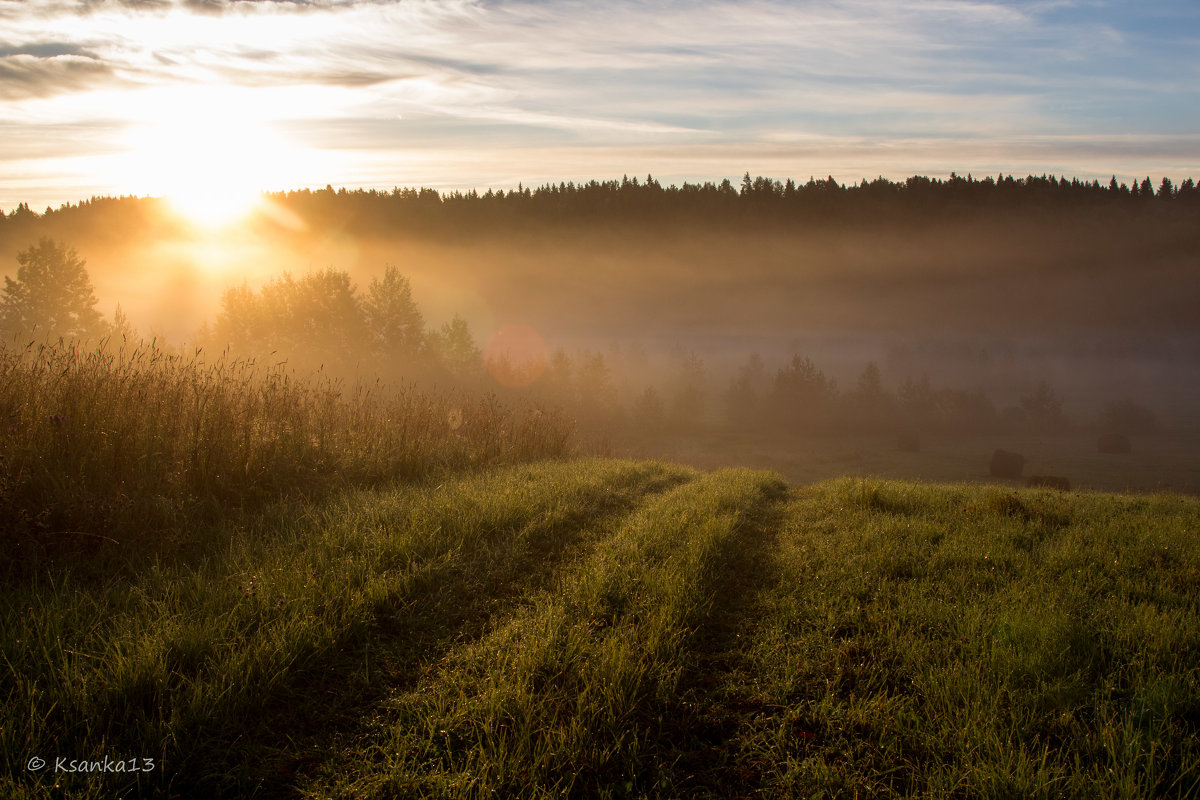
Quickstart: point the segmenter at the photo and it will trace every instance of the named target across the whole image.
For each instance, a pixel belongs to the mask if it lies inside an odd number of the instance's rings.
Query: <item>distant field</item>
[[[1200,782],[1200,500],[1176,495],[1131,496],[848,478],[790,488],[777,473],[736,468],[707,473],[654,461],[576,460],[498,467],[428,485],[346,491],[317,501],[280,504],[207,536],[207,545],[131,565],[121,577],[100,576],[88,565],[3,586],[0,796],[11,797],[917,797],[1196,797]],[[153,771],[96,774],[55,770],[56,759],[105,759]]]
[[[845,476],[867,476],[904,480],[1024,485],[1023,481],[1006,482],[988,476],[989,457],[998,448],[1026,455],[1025,475],[1057,475],[1069,478],[1074,487],[1097,491],[1150,493],[1162,491],[1200,495],[1200,433],[1185,432],[1133,438],[1133,453],[1121,455],[1097,453],[1097,437],[1093,432],[1042,436],[1018,435],[924,436],[919,453],[898,452],[895,435],[871,434],[848,436],[783,436],[771,439],[716,434],[665,439],[653,444],[642,443],[626,454],[618,444],[614,449],[621,455],[671,459],[707,470],[733,464],[777,471],[791,482],[805,484]]]

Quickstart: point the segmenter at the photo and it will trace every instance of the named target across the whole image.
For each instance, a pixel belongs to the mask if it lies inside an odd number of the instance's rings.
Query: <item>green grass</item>
[[[418,395],[363,401],[242,365],[209,366],[152,351],[118,356],[33,350],[5,356],[0,395],[6,421],[0,489],[9,552],[0,585],[0,797],[75,797],[682,797],[1189,798],[1200,791],[1200,500],[1176,495],[1133,496],[847,478],[790,489],[776,473],[733,468],[709,473],[657,462],[541,458],[565,452],[565,432],[553,415],[521,417],[482,400],[473,413]],[[147,765],[152,772],[88,774],[55,772],[56,758]]]
[[[114,580],[99,589],[66,578],[5,593],[4,660],[11,673],[1,742],[10,775],[21,777],[27,753],[67,753],[76,758],[100,758],[116,750],[157,759],[164,771],[146,777],[155,791],[187,789],[199,796],[262,784],[293,755],[279,750],[278,732],[300,733],[312,714],[328,718],[324,703],[366,702],[375,689],[367,674],[354,689],[343,683],[389,641],[387,667],[398,674],[413,667],[465,629],[481,625],[513,588],[547,569],[576,538],[580,524],[615,512],[683,478],[680,469],[615,462],[572,462],[501,470],[427,487],[351,493],[319,505],[280,506],[267,513],[220,557],[190,565],[150,566],[136,581]],[[73,788],[81,791],[93,785],[79,780]]]
[[[1190,797],[1200,790],[1200,606],[1200,502],[1174,495],[1136,497],[847,479],[789,490],[771,473],[736,470],[706,473],[656,463],[591,460],[508,467],[448,479],[439,485],[353,490],[317,501],[282,503],[261,511],[219,554],[149,566],[99,586],[68,573],[5,589],[0,794],[11,796],[521,797]],[[31,773],[24,766],[33,757],[156,758],[157,771],[133,777]]]
[[[606,787],[623,794],[652,789],[660,778],[657,755],[669,742],[671,708],[690,656],[689,647],[696,631],[714,610],[712,592],[723,564],[771,495],[782,492],[782,484],[769,475],[741,471],[706,475],[654,499],[616,525],[588,556],[569,567],[553,586],[538,590],[485,638],[460,648],[425,680],[392,698],[350,759],[325,767],[325,780],[306,789],[313,794],[354,797],[437,796],[578,796]],[[364,765],[359,750],[376,756]]]
[[[1199,704],[1194,686],[1200,685],[1199,506],[1194,500],[1167,496],[1140,498],[844,480],[797,491],[780,539],[778,581],[758,597],[761,616],[737,670],[725,682],[726,703],[744,699],[763,710],[741,722],[728,747],[768,795],[992,797],[1190,797],[1200,788]]]

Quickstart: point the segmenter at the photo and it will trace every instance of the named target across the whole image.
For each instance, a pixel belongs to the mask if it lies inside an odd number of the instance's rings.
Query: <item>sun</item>
[[[146,172],[152,187],[147,193],[165,197],[176,211],[190,221],[205,227],[221,226],[243,218],[253,209],[266,185],[267,176],[265,167],[272,159],[268,138],[254,126],[235,119],[209,118],[174,119],[144,127],[131,136],[131,150]]]
[[[156,116],[131,126],[125,141],[130,175],[125,176],[139,186],[138,192],[166,198],[174,210],[190,222],[202,228],[222,227],[243,219],[261,203],[262,192],[285,182],[290,150],[285,140],[264,121],[254,117],[233,92],[225,96],[209,93],[187,98],[172,97]]]

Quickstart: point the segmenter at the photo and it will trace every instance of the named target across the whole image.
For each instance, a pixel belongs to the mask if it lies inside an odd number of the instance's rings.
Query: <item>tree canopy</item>
[[[73,248],[44,236],[38,243],[17,254],[18,271],[16,279],[6,276],[3,298],[0,302],[0,324],[6,334],[34,334],[49,339],[100,336],[107,332],[103,319],[96,309],[97,301],[84,262]]]

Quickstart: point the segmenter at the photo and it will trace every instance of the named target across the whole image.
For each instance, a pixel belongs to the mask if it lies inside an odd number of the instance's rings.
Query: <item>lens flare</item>
[[[547,365],[547,347],[543,337],[527,324],[506,324],[496,331],[489,340],[485,349],[484,358],[488,373],[500,384],[507,387],[521,387],[530,385],[542,375]]]

